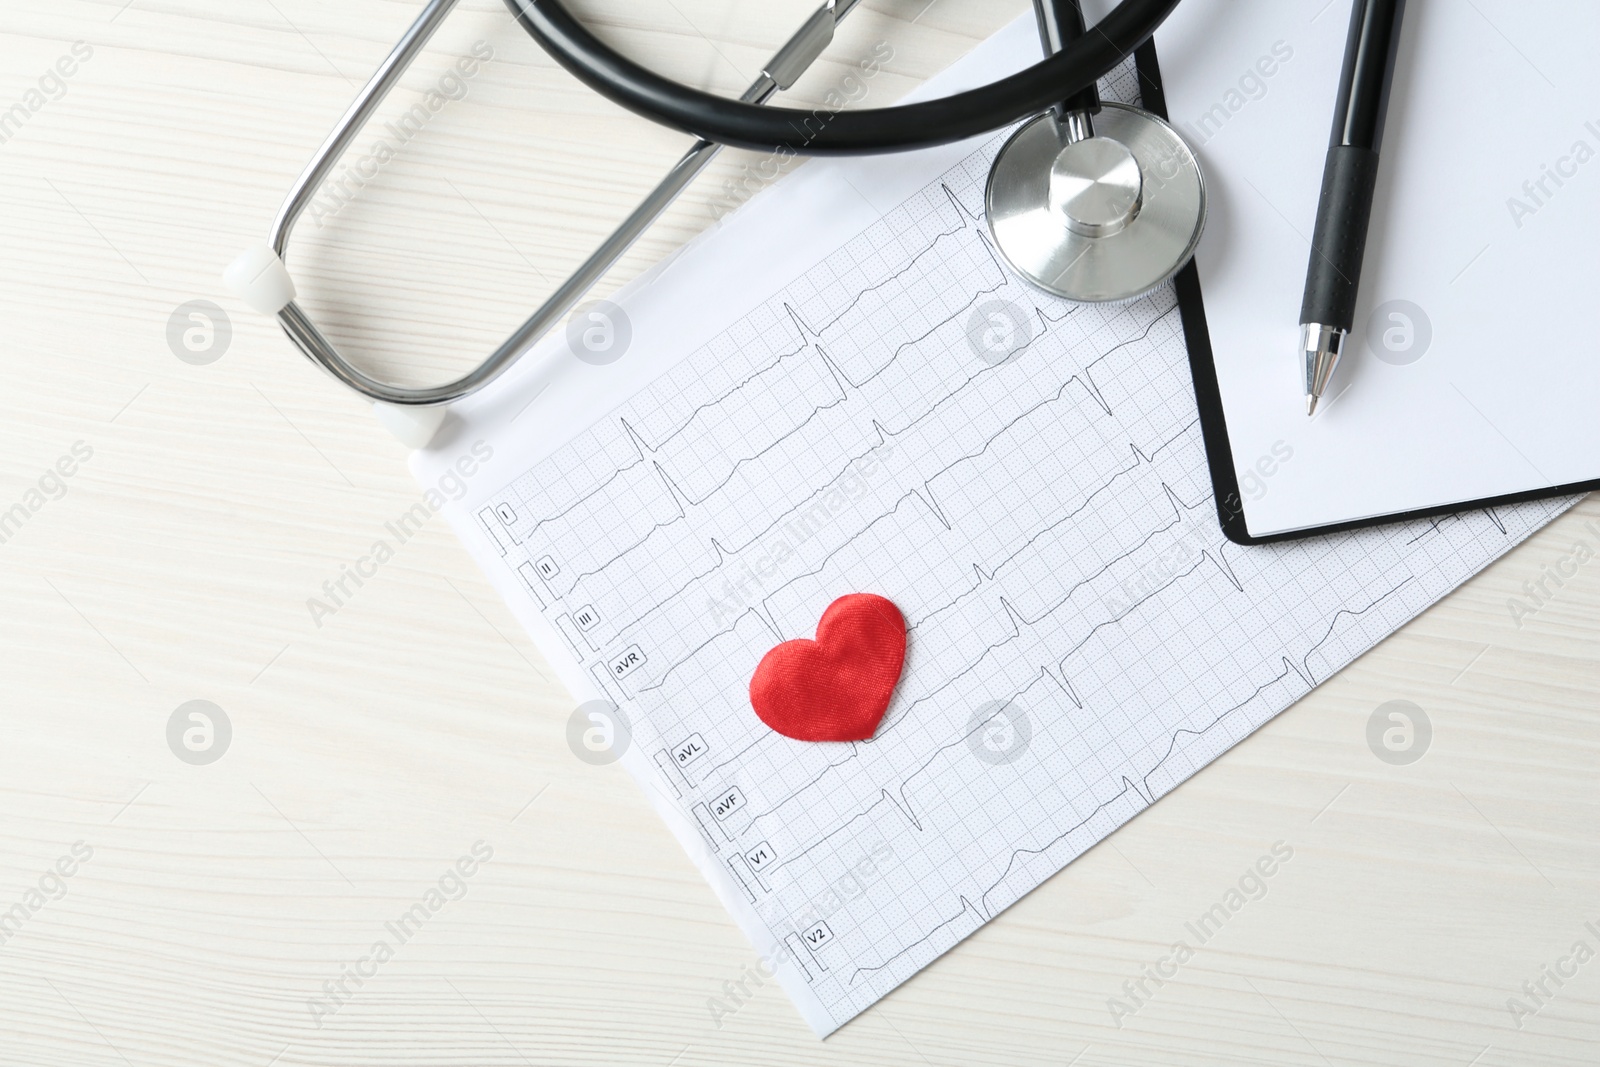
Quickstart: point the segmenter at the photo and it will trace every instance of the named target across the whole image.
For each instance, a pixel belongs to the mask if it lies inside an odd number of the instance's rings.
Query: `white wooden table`
[[[570,701],[443,524],[433,520],[319,627],[306,606],[418,498],[399,449],[365,410],[221,288],[219,272],[245,242],[261,239],[284,189],[420,6],[414,0],[8,0],[0,14],[0,328],[0,515],[20,503],[0,552],[0,701],[0,1062],[61,1065],[568,1064],[1514,1065],[1596,1063],[1600,1001],[1600,792],[1599,562],[1584,563],[1533,616],[1515,619],[1507,604],[1580,542],[1600,549],[1600,506],[1585,503],[1271,724],[821,1045],[770,982],[715,1025],[709,1007],[754,959],[750,948],[624,772],[580,763],[563,742]],[[495,0],[468,0],[395,99],[403,111],[481,40],[494,54],[337,213],[301,226],[293,261],[314,316],[385,369],[419,381],[477,361],[686,144],[583,91],[526,40]],[[578,5],[607,37],[671,75],[735,92],[808,9],[803,0],[594,0]],[[895,51],[868,98],[887,103],[1024,9],[1019,0],[870,0],[798,97],[814,101],[879,39]],[[1144,975],[1278,841],[1294,852],[1248,905],[1159,985]],[[727,157],[630,257],[620,281],[701,230],[748,158]],[[1391,766],[1368,749],[1368,717],[1391,699],[1425,708],[1434,736],[1420,762]],[[179,759],[167,736],[174,711],[193,699],[214,702],[232,726],[224,756],[204,766]],[[193,299],[221,305],[232,332],[187,363],[169,342],[169,318]],[[370,946],[441,885],[450,898],[381,962]]]

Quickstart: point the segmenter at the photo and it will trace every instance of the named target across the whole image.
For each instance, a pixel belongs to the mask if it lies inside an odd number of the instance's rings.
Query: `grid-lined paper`
[[[998,138],[896,208],[560,450],[532,466],[478,511],[508,588],[534,602],[562,643],[544,652],[578,663],[633,723],[634,770],[700,834],[709,876],[751,905],[758,949],[775,949],[808,1016],[841,1025],[1568,505],[1546,502],[1280,546],[1242,549],[1219,534],[1173,290],[1118,308],[1072,307],[1026,288],[1002,268],[980,218],[985,175]],[[892,598],[909,622],[907,666],[885,720],[869,743],[808,745],[771,733],[750,710],[746,687],[759,658],[777,642],[809,635],[833,598],[861,590]],[[1107,95],[1126,99],[1133,85],[1126,72]],[[1294,462],[1287,441],[1266,466]]]

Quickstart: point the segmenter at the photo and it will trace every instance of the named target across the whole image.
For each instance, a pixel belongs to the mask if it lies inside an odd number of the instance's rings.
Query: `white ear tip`
[[[261,244],[249,248],[238,256],[224,272],[223,279],[229,288],[254,310],[267,315],[275,315],[296,298],[296,289],[284,263],[267,245]]]
[[[374,413],[380,423],[395,437],[409,448],[420,449],[426,447],[436,434],[445,417],[446,408],[442,406],[393,405],[377,401],[374,405]]]

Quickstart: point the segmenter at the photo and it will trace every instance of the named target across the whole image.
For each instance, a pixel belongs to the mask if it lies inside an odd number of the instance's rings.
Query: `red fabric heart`
[[[871,594],[849,594],[834,601],[822,615],[814,639],[797,639],[784,642],[765,653],[752,678],[749,691],[752,706],[763,722],[782,735],[802,741],[853,741],[870,739],[885,713],[904,664],[907,630],[901,612],[886,598]]]

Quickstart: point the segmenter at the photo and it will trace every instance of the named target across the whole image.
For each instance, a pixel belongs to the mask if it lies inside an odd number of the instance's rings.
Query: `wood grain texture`
[[[439,519],[426,524],[335,616],[314,623],[305,603],[418,498],[399,450],[358,402],[304,362],[276,329],[224,293],[218,273],[267,223],[295,174],[420,6],[413,0],[8,0],[0,14],[0,112],[21,100],[79,39],[94,53],[0,148],[6,224],[0,247],[0,510],[11,507],[81,440],[94,454],[0,549],[0,679],[8,729],[0,764],[0,1062],[31,1065],[584,1064],[1429,1065],[1592,1065],[1600,1006],[1600,962],[1587,962],[1520,1021],[1506,1004],[1581,940],[1600,949],[1598,561],[1585,563],[1534,616],[1516,620],[1506,606],[1600,520],[1600,505],[1585,503],[1270,724],[825,1043],[816,1042],[775,984],[757,988],[718,1026],[709,1010],[755,955],[624,772],[581,764],[563,742],[570,700]],[[420,380],[475,362],[683,150],[685,140],[625,114],[577,86],[521,36],[495,0],[468,0],[390,106],[403,111],[479,39],[495,57],[345,208],[296,236],[293,263],[311,312],[375,366]],[[732,92],[806,13],[805,2],[592,0],[579,6],[609,38],[673,76]],[[1024,9],[1022,3],[871,0],[796,97],[815,101],[881,38],[896,50],[868,99],[889,102]],[[1267,887],[1124,1019],[1107,1008],[1278,841],[1294,849]],[[328,1014],[308,1007],[478,842],[493,852],[448,902]],[[700,231],[748,158],[731,152],[629,257],[616,283]],[[1366,747],[1367,718],[1389,699],[1414,700],[1433,720],[1433,746],[1419,763],[1390,767]],[[191,767],[167,748],[168,717],[192,699],[215,701],[232,720],[232,746],[216,764]],[[232,319],[232,346],[210,366],[180,362],[166,341],[172,311],[193,298],[217,301]],[[49,874],[78,841],[93,853],[66,878]],[[6,927],[2,916],[40,888],[42,906]]]

